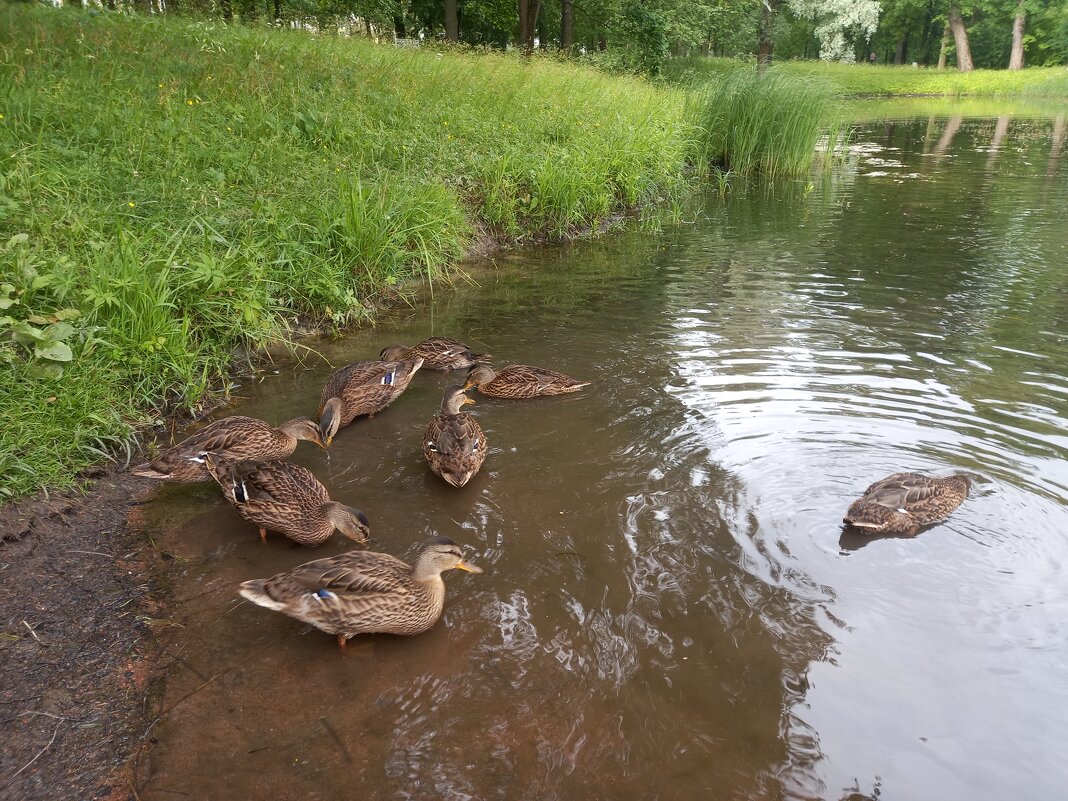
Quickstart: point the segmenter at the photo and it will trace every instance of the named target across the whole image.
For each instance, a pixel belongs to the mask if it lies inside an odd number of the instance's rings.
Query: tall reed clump
[[[749,67],[737,67],[693,88],[690,97],[690,111],[698,122],[697,162],[742,174],[758,174],[768,177],[780,177],[804,173],[811,168],[816,152],[815,144],[834,122],[835,105],[832,93],[826,84],[789,75],[776,68],[760,73]]]

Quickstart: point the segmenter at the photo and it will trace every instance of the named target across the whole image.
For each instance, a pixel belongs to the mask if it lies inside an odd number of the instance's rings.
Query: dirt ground
[[[0,510],[0,799],[18,801],[37,799],[107,799],[113,801],[136,798],[135,766],[141,751],[151,742],[159,668],[153,630],[159,626],[156,577],[161,574],[167,556],[155,550],[137,528],[138,498],[152,489],[142,480],[108,468],[90,471],[90,491],[41,494]]]

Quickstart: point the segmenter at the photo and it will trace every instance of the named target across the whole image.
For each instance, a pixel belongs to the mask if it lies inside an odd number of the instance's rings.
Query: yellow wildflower
[[[192,106],[193,104],[193,100],[191,99],[187,99],[186,102],[187,105]]]
[[[136,206],[136,203],[132,201],[130,201],[129,203],[128,201],[128,206],[132,208]]]

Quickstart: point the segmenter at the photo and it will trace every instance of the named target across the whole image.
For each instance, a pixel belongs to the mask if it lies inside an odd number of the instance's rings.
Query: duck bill
[[[463,405],[472,405],[476,404],[476,401],[472,398],[468,396],[466,396],[463,401]]]
[[[475,384],[469,380],[464,383],[464,384],[462,388],[465,392],[472,387],[476,385]]]
[[[456,568],[474,574],[479,574],[483,572],[481,568],[475,565],[462,561],[460,561],[456,566]]]

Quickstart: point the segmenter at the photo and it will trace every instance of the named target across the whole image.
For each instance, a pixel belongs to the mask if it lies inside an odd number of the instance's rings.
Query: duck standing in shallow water
[[[423,442],[423,454],[433,472],[453,486],[462,487],[477,473],[486,458],[487,446],[484,432],[475,418],[461,411],[463,405],[476,403],[464,393],[463,387],[455,386],[446,390],[440,412],[430,423],[425,432]]]
[[[203,457],[209,453],[229,461],[284,459],[292,454],[300,440],[310,441],[326,449],[329,443],[318,424],[306,417],[296,418],[285,422],[274,428],[256,418],[241,416],[230,416],[211,423],[182,442],[168,449],[152,461],[131,468],[132,474],[150,478],[180,481],[201,481],[211,479]]]
[[[337,637],[339,645],[343,650],[348,639],[360,633],[420,634],[432,627],[443,611],[445,587],[440,573],[453,568],[481,574],[481,569],[465,562],[459,546],[451,539],[439,537],[424,543],[413,566],[386,554],[364,551],[353,551],[334,557],[313,561],[267,579],[243,582],[240,595],[256,604],[281,612]]]
[[[915,535],[921,527],[945,520],[968,496],[971,481],[962,474],[941,478],[908,472],[894,474],[871,485],[849,508],[844,518],[847,525],[871,534]]]
[[[465,344],[447,337],[432,337],[410,347],[400,346],[389,346],[383,349],[379,358],[383,360],[407,360],[422,358],[424,368],[447,371],[467,369],[490,359],[492,354],[474,352]]]
[[[356,417],[363,415],[371,416],[383,410],[402,394],[423,363],[421,357],[413,360],[356,362],[339,369],[330,375],[322,392],[318,410],[319,424],[328,445],[338,430],[351,424]]]
[[[463,388],[476,387],[480,393],[490,396],[505,398],[521,399],[539,396],[551,396],[575,392],[592,383],[578,381],[562,373],[548,369],[523,365],[511,365],[496,371],[488,365],[477,365],[471,369]]]
[[[310,471],[300,466],[281,461],[232,463],[209,454],[205,457],[207,470],[219,485],[227,499],[244,519],[258,526],[261,538],[265,543],[267,530],[278,531],[301,545],[316,546],[328,541],[335,529],[356,542],[366,542],[370,532],[369,521],[362,511],[331,500],[327,490]]]

